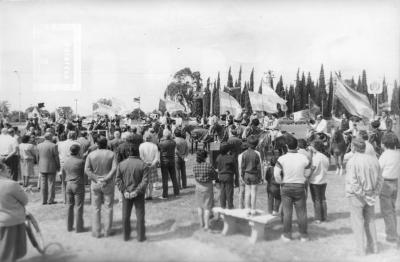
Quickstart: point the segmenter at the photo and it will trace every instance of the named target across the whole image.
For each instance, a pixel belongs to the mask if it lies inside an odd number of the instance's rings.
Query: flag
[[[140,97],[136,97],[132,100],[135,102],[140,103],[141,98]]]
[[[250,101],[251,107],[253,111],[265,111],[269,113],[274,113],[278,112],[277,107],[277,103],[271,102],[268,96],[264,94],[260,94],[255,92],[250,92],[251,91],[248,92]]]
[[[242,111],[240,110],[242,110],[240,105],[234,97],[227,93],[222,91],[219,91],[220,105],[220,110],[221,114],[227,112],[225,111],[229,111],[232,115],[236,115]]]
[[[301,111],[294,112],[293,115],[293,119],[294,121],[309,120],[310,118],[310,110],[299,110]]]
[[[335,95],[343,105],[350,114],[361,117],[372,119],[374,115],[374,112],[368,100],[367,96],[354,90],[346,85],[336,73],[336,78],[337,76]]]
[[[117,114],[117,110],[116,110],[113,108],[111,106],[100,103],[96,103],[94,104],[93,105],[93,113],[101,115],[105,115],[112,116],[116,114]],[[97,106],[94,105],[96,104]]]
[[[162,107],[166,106],[165,107],[166,111],[170,112],[171,113],[179,111],[181,111],[185,112],[185,107],[182,105],[178,103],[171,100],[165,99],[167,100],[160,100],[160,110],[162,110]]]

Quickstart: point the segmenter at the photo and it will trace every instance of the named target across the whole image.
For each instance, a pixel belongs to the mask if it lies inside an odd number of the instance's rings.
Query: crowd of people
[[[36,164],[40,175],[36,186],[41,190],[42,205],[55,205],[55,176],[60,175],[63,202],[67,210],[67,231],[84,232],[84,210],[85,186],[89,184],[92,212],[91,225],[93,237],[98,238],[112,235],[114,197],[122,202],[123,239],[130,240],[131,230],[131,212],[135,205],[137,241],[146,241],[145,216],[145,202],[153,199],[154,186],[158,179],[158,167],[161,171],[162,192],[161,199],[171,198],[167,182],[172,181],[174,197],[179,196],[181,190],[188,186],[186,164],[189,153],[188,145],[183,128],[183,122],[179,119],[172,122],[166,113],[158,120],[163,127],[162,138],[156,133],[150,120],[146,119],[147,128],[141,132],[135,127],[116,128],[111,135],[78,129],[66,126],[59,134],[54,126],[45,126],[43,136],[36,126],[29,126],[24,134],[19,133],[13,128],[2,128],[0,138],[0,240],[0,261],[12,261],[26,254],[26,239],[23,224],[25,220],[25,206],[29,200],[23,191],[33,186],[30,178],[34,177]],[[268,198],[268,212],[275,216],[282,216],[283,226],[282,241],[292,241],[292,212],[295,207],[301,241],[308,241],[306,200],[309,190],[314,206],[314,223],[329,222],[326,196],[329,159],[323,152],[324,146],[322,141],[316,140],[309,144],[304,140],[289,136],[286,141],[287,153],[277,157],[271,156],[266,163],[257,150],[259,129],[267,129],[279,132],[279,121],[276,115],[264,116],[261,122],[256,115],[242,115],[239,123],[247,128],[240,134],[234,123],[235,119],[227,111],[226,124],[229,135],[228,139],[220,144],[215,162],[211,160],[206,150],[197,150],[194,168],[195,198],[201,226],[207,232],[210,228],[210,220],[214,199],[214,184],[218,185],[220,192],[220,207],[230,209],[245,208],[248,216],[257,216],[256,204],[258,185],[266,183]],[[386,241],[398,242],[395,206],[400,169],[398,139],[392,131],[390,120],[385,119],[385,130],[379,129],[381,122],[372,122],[372,133],[354,132],[355,125],[343,117],[340,128],[352,133],[351,150],[346,159],[346,194],[350,204],[351,222],[359,253],[378,252],[374,216],[374,205],[378,196],[386,228]],[[312,128],[324,131],[326,127],[322,118],[318,117]],[[234,204],[234,187],[238,187],[238,205]],[[371,145],[369,136],[379,136]],[[22,187],[17,183],[22,176]]]

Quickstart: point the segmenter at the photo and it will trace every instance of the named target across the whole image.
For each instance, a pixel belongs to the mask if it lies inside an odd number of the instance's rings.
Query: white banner
[[[382,84],[381,86],[378,82],[374,82],[372,83],[368,86],[368,93],[371,94],[381,94],[383,90]]]
[[[225,114],[226,111],[230,111],[231,114],[236,116],[238,114],[241,112],[241,107],[237,100],[226,92],[220,91],[219,95],[220,101],[220,114]]]
[[[285,105],[286,107],[286,100],[283,99],[278,96],[273,90],[269,88],[266,88],[262,91],[266,91],[268,93],[261,94],[253,92],[247,92],[249,93],[249,97],[253,112],[254,111],[265,111],[268,113],[274,113],[278,112],[277,108],[277,104]]]

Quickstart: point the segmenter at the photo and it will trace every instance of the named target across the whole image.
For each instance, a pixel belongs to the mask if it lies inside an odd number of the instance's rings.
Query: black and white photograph
[[[352,262],[400,262],[400,0],[65,0],[0,0],[0,262],[172,261],[180,262],[337,261]]]

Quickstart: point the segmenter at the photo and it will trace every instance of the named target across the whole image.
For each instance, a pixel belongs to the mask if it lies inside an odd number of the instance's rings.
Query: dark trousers
[[[122,212],[123,234],[125,241],[129,240],[131,232],[131,223],[130,219],[133,205],[135,205],[136,219],[137,241],[143,241],[146,239],[145,232],[145,204],[144,195],[142,194],[132,199],[127,199],[123,198],[122,205]]]
[[[232,180],[230,181],[220,181],[220,203],[221,207],[225,209],[227,203],[228,209],[232,209],[234,208],[233,203],[233,195],[234,181]]]
[[[171,180],[173,185],[174,195],[179,195],[179,188],[178,183],[176,177],[175,163],[173,159],[169,162],[163,162],[161,163],[162,183],[163,190],[162,195],[164,197],[168,197],[168,178],[169,176]]]
[[[47,203],[50,204],[54,202],[55,194],[55,173],[41,173],[41,185],[42,203],[45,204]]]
[[[310,190],[311,196],[314,206],[314,218],[315,220],[324,221],[327,219],[327,210],[326,199],[325,195],[327,184],[310,184]]]
[[[9,157],[5,162],[10,171],[10,175],[13,181],[18,181],[19,158],[18,155],[14,155],[14,156]]]
[[[301,237],[307,237],[307,215],[305,195],[305,189],[304,184],[299,184],[287,183],[282,186],[281,192],[283,211],[283,233],[286,238],[291,238],[292,232],[292,220],[293,206],[295,207],[297,218],[298,225]]]
[[[398,240],[397,228],[397,224],[396,209],[395,211],[398,189],[398,179],[394,180],[384,180],[382,188],[380,195],[380,206],[385,225],[386,236],[387,240]]]
[[[82,232],[84,228],[83,215],[84,201],[84,197],[85,191],[84,184],[79,184],[72,182],[67,182],[66,187],[66,192],[67,214],[67,230],[72,232],[74,223],[74,216],[76,221],[76,232]],[[75,216],[73,215],[75,210]]]
[[[176,173],[178,184],[181,188],[186,188],[187,186],[186,166],[186,164],[183,158],[180,157],[176,157],[175,160]]]
[[[271,184],[267,186],[268,202],[268,211],[270,214],[274,211],[277,212],[279,211],[279,207],[281,203],[281,194],[280,185],[278,184],[272,184],[271,182]]]

